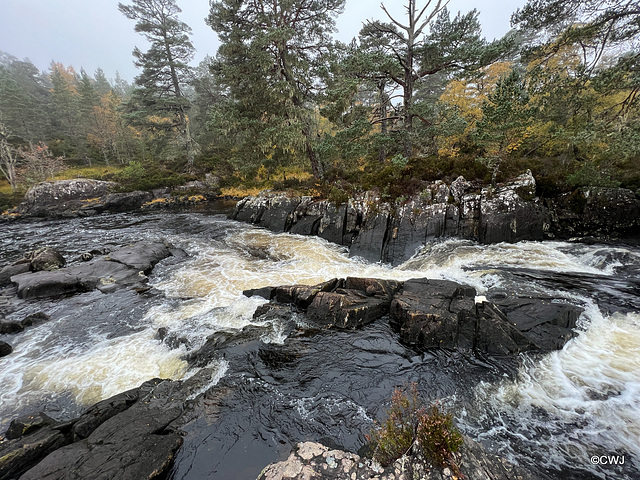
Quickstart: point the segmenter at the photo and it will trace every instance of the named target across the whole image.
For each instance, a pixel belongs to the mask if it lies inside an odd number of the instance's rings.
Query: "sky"
[[[21,59],[27,58],[41,70],[48,70],[52,60],[73,67],[79,72],[82,67],[92,76],[98,67],[104,70],[108,78],[113,79],[118,71],[122,78],[130,82],[140,72],[133,64],[132,50],[137,46],[144,51],[148,45],[141,35],[134,33],[134,23],[118,11],[118,0],[0,0],[0,50]],[[493,0],[451,0],[448,7],[453,15],[459,11],[465,13],[474,8],[479,11],[484,36],[489,40],[503,36],[510,29],[509,20],[513,11],[524,5],[525,0],[511,0],[504,2]],[[193,29],[192,41],[197,51],[193,63],[198,64],[206,55],[214,55],[219,44],[216,33],[204,22],[209,10],[209,0],[178,0],[177,4],[183,9],[179,17]],[[378,0],[347,0],[344,13],[337,19],[337,39],[348,42],[357,35],[365,19],[386,19]],[[405,0],[385,0],[384,5],[397,20],[403,21]],[[424,5],[424,0],[419,0],[418,5]],[[127,5],[130,0],[120,0]]]

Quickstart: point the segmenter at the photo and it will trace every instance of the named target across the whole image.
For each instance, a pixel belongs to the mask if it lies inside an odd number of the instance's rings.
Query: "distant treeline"
[[[378,188],[385,197],[400,197],[419,191],[426,181],[462,176],[491,183],[530,167],[540,184],[541,193],[549,194],[585,185],[640,187],[640,131],[638,93],[640,89],[640,1],[586,0],[532,0],[512,15],[513,29],[504,38],[489,42],[482,37],[477,11],[452,15],[442,1],[405,0],[406,16],[382,21],[365,22],[359,36],[347,45],[333,40],[334,22],[346,0],[307,1],[213,0],[207,22],[218,35],[222,46],[196,68],[188,66],[194,52],[189,26],[180,21],[177,0],[133,0],[119,10],[136,24],[134,28],[152,42],[149,50],[132,52],[140,72],[132,86],[118,77],[111,82],[99,68],[93,75],[55,62],[43,73],[28,61],[0,53],[0,163],[4,176],[15,190],[49,177],[64,165],[125,165],[118,180],[132,188],[161,186],[212,172],[228,184],[308,189],[339,196],[360,189]]]

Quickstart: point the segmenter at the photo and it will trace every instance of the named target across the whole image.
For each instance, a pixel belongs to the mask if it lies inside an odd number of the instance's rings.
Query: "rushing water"
[[[320,440],[353,450],[361,448],[374,418],[380,417],[394,387],[415,380],[426,399],[440,398],[455,411],[458,423],[465,432],[521,465],[550,478],[637,478],[640,459],[640,250],[633,247],[573,244],[558,242],[480,245],[468,241],[450,240],[430,244],[412,259],[396,268],[348,257],[347,249],[316,238],[274,233],[227,220],[221,213],[163,213],[141,215],[116,215],[58,221],[7,224],[0,227],[0,262],[7,262],[38,245],[57,246],[72,261],[82,252],[103,247],[114,249],[142,239],[164,240],[186,251],[186,258],[172,257],[160,263],[149,278],[153,289],[143,294],[123,290],[110,294],[91,292],[67,298],[29,302],[9,300],[8,291],[0,292],[0,311],[16,321],[33,312],[44,311],[52,320],[7,337],[15,352],[0,360],[0,432],[14,416],[41,409],[57,418],[71,418],[92,403],[156,377],[179,379],[192,375],[202,365],[190,365],[187,360],[215,332],[237,332],[253,324],[261,335],[207,361],[219,371],[214,382],[196,401],[191,418],[184,423],[185,443],[176,461],[173,479],[254,478],[264,464],[286,455],[297,440]],[[251,318],[263,299],[243,297],[242,290],[269,285],[310,284],[345,276],[364,276],[404,280],[417,277],[444,278],[472,285],[481,294],[498,290],[551,294],[584,307],[579,334],[560,351],[544,356],[523,356],[517,365],[446,352],[417,353],[403,346],[383,321],[354,332],[325,331],[310,335],[292,335],[283,325]],[[624,466],[590,465],[592,455],[624,455]],[[157,339],[156,331],[163,326],[176,341],[171,346]]]

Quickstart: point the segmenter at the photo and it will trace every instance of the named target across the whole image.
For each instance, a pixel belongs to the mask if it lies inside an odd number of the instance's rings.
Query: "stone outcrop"
[[[635,194],[631,190],[618,188],[584,187],[571,193],[547,200],[546,204],[551,212],[553,229],[550,233],[557,238],[593,237],[604,238],[632,235],[640,233],[640,202]]]
[[[393,205],[383,202],[372,192],[367,192],[338,207],[327,201],[314,201],[309,197],[292,197],[266,192],[255,197],[247,197],[239,202],[231,218],[264,227],[277,232],[287,231],[296,234],[317,235],[330,241],[350,247],[350,255],[363,257],[367,260],[398,264],[408,259],[427,241],[444,237],[455,237],[472,239],[483,243],[514,242],[521,240],[542,240],[549,227],[549,213],[535,197],[535,181],[531,173],[527,173],[495,188],[489,187],[472,191],[473,185],[461,176],[449,186],[441,181],[435,182],[417,196]]]
[[[159,189],[152,191],[117,192],[118,183],[87,179],[79,179],[43,182],[34,186],[27,192],[23,201],[14,211],[19,216],[65,218],[91,216],[107,212],[114,213],[173,207],[189,207],[219,195],[219,187],[210,177],[206,182],[193,182],[174,189]]]
[[[0,443],[0,480],[7,480],[19,477],[23,480],[59,480],[71,478],[102,479],[147,479],[162,478],[169,473],[176,453],[182,444],[182,437],[172,425],[182,414],[186,400],[211,380],[212,370],[204,369],[186,381],[176,381],[156,379],[148,381],[138,388],[124,392],[95,404],[74,420],[58,422],[43,414],[13,420],[5,436],[7,440]]]
[[[41,271],[20,273],[12,276],[9,281],[17,285],[17,297],[26,299],[48,297],[90,291],[97,288],[105,293],[111,292],[123,286],[136,287],[142,287],[147,281],[146,276],[159,261],[172,255],[168,247],[164,243],[150,242],[140,242],[131,246],[125,247],[107,255],[100,255],[87,262],[49,271]]]
[[[521,297],[502,295],[492,301],[476,296],[475,288],[449,281],[422,278],[401,282],[397,281],[349,277],[345,279],[336,279],[313,286],[302,285],[267,287],[244,291],[245,296],[258,295],[271,300],[271,304],[256,311],[255,316],[261,318],[272,308],[279,309],[281,304],[289,304],[304,312],[309,323],[316,328],[355,329],[387,316],[403,342],[418,349],[461,349],[494,355],[512,355],[527,351],[549,352],[560,348],[575,335],[574,329],[582,309],[573,305],[557,302],[548,297]]]
[[[264,227],[276,232],[319,236],[329,241],[350,247],[350,256],[360,256],[370,261],[399,264],[410,258],[424,244],[437,238],[458,238],[474,240],[484,244],[573,237],[629,235],[640,231],[640,201],[630,190],[616,189],[596,189],[580,190],[573,194],[544,202],[536,197],[536,182],[529,171],[515,179],[493,187],[489,186],[481,188],[460,177],[449,185],[441,181],[434,182],[416,196],[391,204],[384,202],[373,192],[366,192],[341,205],[336,205],[325,200],[315,201],[309,197],[294,197],[268,192],[241,200],[230,218]]]
[[[362,480],[376,478],[382,480],[409,480],[416,478],[427,480],[448,480],[456,478],[449,468],[438,468],[423,459],[411,459],[406,456],[399,459],[389,467],[383,468],[376,462],[353,453],[329,448],[319,443],[305,442],[299,444],[286,460],[266,466],[259,476],[258,480],[320,479],[325,480],[343,479]],[[464,443],[456,455],[456,461],[462,473],[469,479],[518,480],[534,480],[530,474],[486,451],[482,446],[465,436]]]

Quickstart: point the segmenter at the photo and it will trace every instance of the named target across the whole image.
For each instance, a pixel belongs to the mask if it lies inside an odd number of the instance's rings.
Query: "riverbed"
[[[127,289],[108,294],[97,291],[61,298],[25,302],[12,299],[8,289],[0,291],[0,311],[11,321],[42,311],[51,321],[5,337],[15,351],[0,361],[0,431],[4,431],[13,417],[40,410],[57,419],[71,418],[98,401],[154,378],[185,379],[204,367],[217,370],[212,382],[190,404],[191,417],[183,423],[184,442],[174,466],[172,479],[253,479],[267,463],[286,457],[297,441],[311,440],[354,451],[362,447],[375,419],[381,419],[394,388],[415,381],[426,400],[438,400],[453,412],[460,430],[543,479],[638,479],[640,451],[640,249],[622,244],[611,245],[552,242],[482,245],[462,240],[445,240],[429,244],[406,263],[393,267],[349,257],[347,249],[314,237],[278,234],[226,219],[227,205],[217,205],[207,211],[172,213],[123,214],[61,220],[7,223],[0,226],[0,263],[5,264],[37,246],[57,247],[72,263],[85,251],[104,248],[112,250],[142,240],[162,240],[187,253],[162,261],[150,275],[151,291],[140,293]],[[403,280],[420,277],[446,279],[474,286],[479,295],[497,291],[546,294],[583,307],[576,337],[560,351],[545,355],[523,355],[514,361],[450,352],[417,352],[401,344],[384,320],[355,331],[321,331],[311,335],[290,335],[282,323],[253,320],[253,312],[266,300],[242,295],[243,290],[269,285],[312,284],[348,275]],[[216,332],[238,333],[251,324],[260,330],[259,338],[200,363],[187,361]],[[594,465],[589,459],[612,454],[624,459],[624,465]],[[160,328],[165,330],[165,342],[157,335]]]

